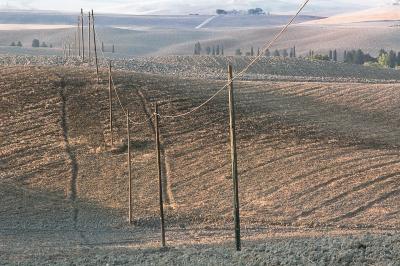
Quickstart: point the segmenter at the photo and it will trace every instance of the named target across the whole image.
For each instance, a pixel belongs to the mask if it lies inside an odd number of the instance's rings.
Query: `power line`
[[[189,115],[195,112],[210,102],[215,98],[224,90],[235,80],[243,76],[248,70],[251,66],[258,62],[265,52],[272,47],[279,38],[286,32],[289,27],[299,15],[311,0],[305,0],[305,2],[301,5],[299,9],[296,13],[291,19],[273,39],[268,43],[263,48],[261,53],[256,56],[245,68],[236,75],[227,83],[208,99],[201,104],[197,106],[186,112],[175,115],[166,115],[156,114],[161,118],[167,118],[172,119],[184,117]],[[111,76],[111,82],[117,97],[118,103],[126,116],[127,112],[123,105],[121,101],[117,90],[115,86],[113,78]],[[152,116],[149,118],[140,122],[131,121],[133,124],[138,125],[144,124],[151,120]],[[102,55],[104,62],[108,62],[103,51],[101,48]],[[98,40],[100,43],[100,35]]]
[[[285,26],[273,39],[271,42],[264,46],[261,53],[257,56],[240,72],[236,75],[226,84],[223,87],[207,100],[203,103],[187,112],[176,115],[171,116],[165,115],[161,115],[161,117],[168,118],[176,118],[183,117],[195,112],[215,98],[215,97],[225,89],[235,80],[242,76],[243,76],[243,74],[247,72],[250,67],[256,63],[269,48],[285,33],[288,28],[294,21],[310,1],[311,0],[306,0],[301,6],[297,12]]]

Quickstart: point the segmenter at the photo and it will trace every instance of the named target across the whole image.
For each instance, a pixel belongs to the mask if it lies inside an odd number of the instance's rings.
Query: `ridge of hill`
[[[317,24],[321,25],[340,24],[358,23],[367,22],[372,22],[391,21],[398,22],[400,19],[400,5],[392,5],[383,7],[369,9],[356,12],[340,14],[323,19],[313,21],[305,22],[305,24]]]

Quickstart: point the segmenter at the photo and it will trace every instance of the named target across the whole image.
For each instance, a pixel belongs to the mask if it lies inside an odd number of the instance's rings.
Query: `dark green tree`
[[[288,57],[289,54],[288,53],[286,49],[285,48],[282,52],[282,56],[285,58]]]
[[[358,49],[354,54],[354,59],[352,63],[361,65],[365,63],[364,58],[364,54],[362,50],[360,49]]]
[[[397,59],[396,52],[392,50],[389,53],[389,67],[391,68],[395,68],[397,64]]]
[[[22,47],[23,46],[21,42],[22,41],[18,41],[17,45],[18,47]]]
[[[235,55],[237,56],[241,56],[242,54],[241,50],[239,47],[237,50],[236,48]]]
[[[15,42],[13,42],[9,45],[12,46],[16,46]]]
[[[333,61],[336,62],[337,62],[337,58],[338,60],[337,55],[337,51],[336,48],[333,52]]]
[[[398,52],[397,55],[396,62],[397,60],[397,65],[400,66],[400,52]]]
[[[254,50],[253,46],[251,46],[250,55],[253,56],[254,56]]]
[[[273,54],[274,57],[280,57],[280,52],[277,50],[275,50]]]
[[[40,41],[38,39],[34,39],[32,42],[32,47],[36,47],[34,48],[40,47]]]
[[[200,55],[201,53],[201,46],[200,42],[198,42],[195,44],[194,51],[194,55]]]

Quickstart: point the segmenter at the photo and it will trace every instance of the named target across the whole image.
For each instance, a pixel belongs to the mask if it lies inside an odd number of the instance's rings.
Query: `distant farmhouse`
[[[269,12],[267,13],[261,8],[253,8],[255,9],[243,10],[234,10],[236,9],[231,10],[217,9],[216,12],[219,15],[270,15]]]

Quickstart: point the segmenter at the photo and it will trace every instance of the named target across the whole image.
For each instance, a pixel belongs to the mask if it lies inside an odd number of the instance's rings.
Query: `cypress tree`
[[[333,61],[336,62],[337,62],[337,52],[336,48],[333,52]]]
[[[236,48],[235,55],[237,56],[241,56],[242,54],[241,50],[239,47],[237,50]]]
[[[221,55],[224,56],[224,47],[225,46],[221,45]]]
[[[397,55],[397,59],[396,62],[397,60],[397,65],[400,66],[400,52],[398,52]]]
[[[361,49],[358,49],[355,53],[354,57],[354,61],[353,63],[361,65],[364,64],[364,54]]]
[[[252,45],[251,48],[250,55],[253,56],[254,56],[254,50]]]
[[[396,52],[392,50],[389,53],[389,67],[394,68],[395,68],[397,64],[397,61]]]

